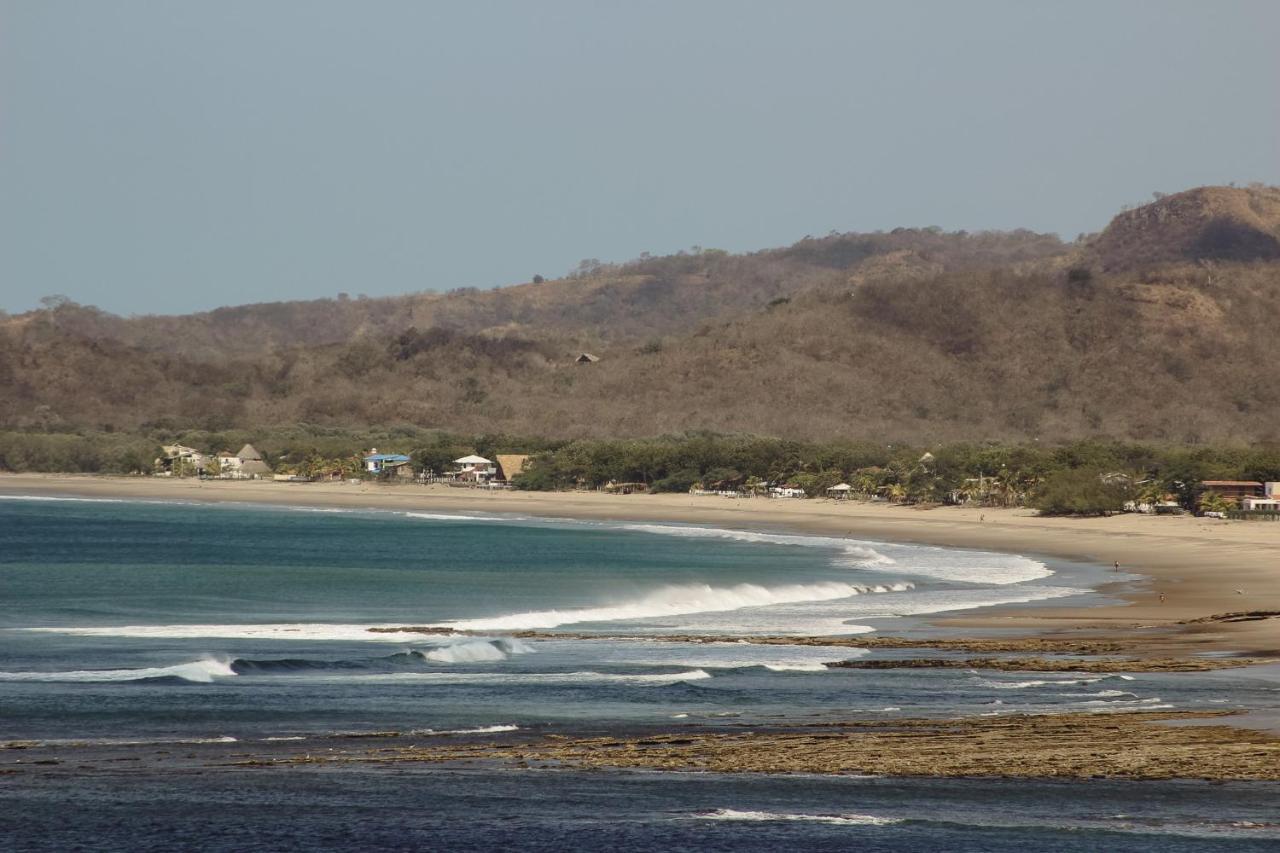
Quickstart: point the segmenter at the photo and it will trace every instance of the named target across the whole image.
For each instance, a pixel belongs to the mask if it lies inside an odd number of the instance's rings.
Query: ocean
[[[844,647],[755,645],[735,641],[746,635],[842,636],[925,632],[925,616],[1003,605],[1097,601],[1102,569],[1030,557],[774,532],[743,532],[690,525],[534,519],[529,517],[1,496],[0,517],[0,825],[7,849],[466,849],[598,847],[625,849],[1098,850],[1274,849],[1280,840],[1277,786],[1259,783],[942,780],[404,765],[244,769],[226,758],[282,750],[322,753],[340,742],[387,736],[435,742],[491,741],[534,734],[603,735],[820,723],[827,721],[1147,709],[1277,709],[1280,693],[1275,675],[1233,670],[1204,674],[1036,674],[991,671],[827,669],[826,662],[912,654]],[[726,639],[697,643],[657,638],[684,633]],[[573,633],[572,639],[515,636],[527,631]],[[396,632],[406,625],[440,633]]]

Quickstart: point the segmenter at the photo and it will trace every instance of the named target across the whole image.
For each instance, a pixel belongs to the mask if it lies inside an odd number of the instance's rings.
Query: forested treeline
[[[750,491],[764,484],[790,484],[803,489],[811,497],[823,496],[831,486],[848,482],[858,493],[916,502],[943,502],[955,493],[981,489],[1007,505],[1026,504],[1065,486],[1082,472],[1095,480],[1121,486],[1111,497],[1157,500],[1170,493],[1189,506],[1197,482],[1208,479],[1280,480],[1280,447],[1189,447],[1086,441],[1050,446],[1037,443],[1013,445],[962,443],[928,446],[897,445],[855,441],[799,442],[762,437],[699,434],[674,437],[610,441],[578,440],[536,454],[534,463],[516,484],[525,489],[597,488],[611,482],[645,483],[653,491],[685,491],[696,486],[719,490]]]
[[[454,459],[474,452],[489,457],[505,453],[531,454],[534,460],[514,485],[525,490],[597,489],[612,483],[642,483],[651,491],[684,492],[696,487],[752,493],[771,485],[791,485],[819,498],[837,483],[849,483],[857,494],[908,502],[944,502],[960,496],[1005,505],[1036,505],[1051,511],[1084,512],[1118,508],[1125,500],[1158,501],[1170,495],[1191,508],[1198,482],[1208,479],[1280,480],[1280,446],[1172,446],[1118,442],[1082,441],[1056,445],[972,443],[917,445],[848,440],[809,442],[757,436],[696,433],[638,439],[568,441],[497,434],[465,435],[405,426],[374,431],[301,426],[269,431],[193,431],[131,435],[112,433],[70,434],[0,432],[0,471],[148,474],[162,444],[183,444],[209,454],[253,442],[274,470],[305,473],[376,447],[379,451],[410,454],[415,470],[443,473]]]

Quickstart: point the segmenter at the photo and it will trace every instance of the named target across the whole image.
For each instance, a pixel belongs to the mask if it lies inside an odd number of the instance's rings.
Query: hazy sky
[[[54,292],[120,313],[175,312],[248,302],[504,284],[564,273],[585,256],[618,261],[697,245],[743,250],[787,244],[807,234],[926,225],[971,229],[1025,227],[1073,236],[1100,229],[1120,206],[1197,184],[1280,180],[1280,2],[1254,2],[853,2],[708,0],[672,2],[413,2],[0,0],[0,309],[26,310]]]

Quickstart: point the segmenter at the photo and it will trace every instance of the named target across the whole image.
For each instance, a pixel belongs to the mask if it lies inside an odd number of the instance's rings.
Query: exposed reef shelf
[[[234,766],[270,766],[331,763],[480,762],[575,769],[646,769],[681,771],[854,774],[931,777],[1110,778],[1135,779],[1280,780],[1280,737],[1229,725],[1163,726],[1162,721],[1226,717],[1228,713],[1196,712],[1137,712],[1116,714],[1018,715],[940,720],[855,721],[796,729],[737,732],[680,732],[631,737],[544,737],[528,740],[432,746],[410,745],[377,749],[355,749],[280,758],[265,756],[233,762]]]

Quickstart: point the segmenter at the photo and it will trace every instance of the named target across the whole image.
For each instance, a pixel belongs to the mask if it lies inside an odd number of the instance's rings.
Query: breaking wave
[[[795,821],[823,823],[837,825],[851,825],[868,826],[889,825],[903,823],[901,819],[859,814],[822,814],[780,813],[761,811],[726,809],[718,809],[713,811],[695,814],[695,818],[705,820],[755,822],[790,822]]]
[[[493,725],[462,729],[447,730],[415,729],[408,732],[409,735],[422,736],[449,736],[479,734],[491,734],[518,731],[520,726],[512,724],[498,724]]]
[[[529,644],[513,639],[473,639],[423,650],[414,650],[381,657],[357,659],[323,660],[303,658],[286,658],[266,659],[244,658],[227,659],[208,657],[194,661],[162,667],[102,670],[0,672],[0,682],[133,682],[163,680],[177,680],[194,683],[212,683],[215,679],[247,675],[265,675],[419,669],[425,664],[483,663],[504,661],[513,655],[530,653],[534,650]]]
[[[827,549],[836,553],[835,564],[875,571],[895,570],[899,573],[952,581],[998,585],[1017,584],[1050,576],[1054,573],[1042,562],[1018,555],[950,549],[931,546],[913,545],[908,546],[815,535],[791,535],[672,524],[630,523],[617,525],[619,529],[688,538],[721,539]]]
[[[210,683],[216,678],[233,676],[237,674],[228,661],[206,658],[187,663],[161,667],[130,669],[35,672],[0,672],[0,682],[122,682],[173,679],[197,683]]]
[[[1065,679],[1037,679],[1022,681],[1007,681],[983,680],[979,681],[983,686],[995,689],[1024,689],[1048,686],[1069,686],[1091,684],[1103,680],[1105,676],[1097,677],[1081,677]]]
[[[0,500],[59,502],[117,503],[129,502],[124,499],[112,498],[92,498],[86,497],[18,495],[0,494]],[[150,502],[148,501],[136,501],[140,502]]]
[[[717,539],[808,547],[830,548],[838,551],[843,558],[842,562],[863,566],[872,565],[894,565],[895,561],[867,544],[861,543],[855,544],[843,539],[831,537],[777,534],[719,528],[673,525],[630,523],[619,525],[620,529],[686,538]]]
[[[565,685],[588,684],[628,684],[662,686],[712,678],[711,674],[700,668],[681,672],[636,674],[599,672],[593,671],[520,673],[429,672],[415,671],[360,674],[344,676],[342,680],[379,682],[408,681],[438,684]]]
[[[405,645],[407,637],[403,634],[373,632],[370,628],[383,627],[400,627],[395,624],[382,625],[339,623],[265,623],[261,624],[180,624],[158,625],[92,626],[36,627],[21,629],[28,632],[86,636],[180,639],[230,639],[377,642]]]
[[[0,749],[24,749],[37,747],[127,746],[188,745],[238,743],[238,738],[230,736],[210,736],[202,737],[144,739],[110,738],[64,738],[21,740],[0,742]],[[286,741],[289,738],[279,738]]]
[[[470,515],[462,514],[418,512],[404,512],[405,517],[428,520],[452,522],[483,522],[487,523],[510,522],[525,522],[531,520],[523,516]]]
[[[513,654],[525,654],[533,652],[533,647],[516,639],[501,639],[499,640],[478,640],[462,642],[444,646],[424,652],[414,652],[425,660],[437,663],[470,663],[503,661]]]
[[[669,585],[630,602],[578,609],[533,611],[491,617],[440,623],[439,627],[462,631],[509,631],[547,629],[564,625],[586,623],[607,623],[713,612],[724,612],[746,608],[795,603],[838,600],[864,594],[905,591],[914,588],[910,583],[864,586],[835,582],[767,587],[746,583],[728,587],[715,587],[705,584]]]

